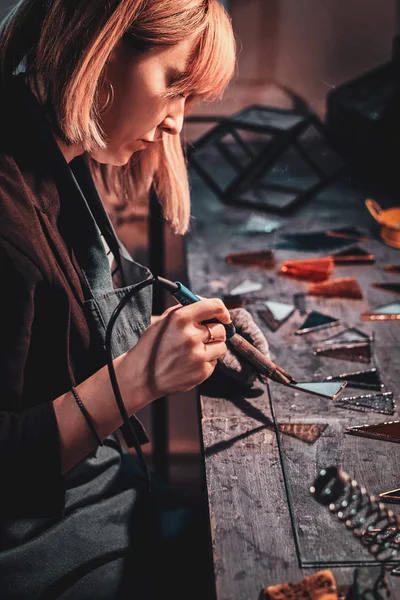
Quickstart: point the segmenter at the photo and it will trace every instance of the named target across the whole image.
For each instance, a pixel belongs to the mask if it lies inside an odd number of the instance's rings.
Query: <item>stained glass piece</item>
[[[376,367],[371,368],[371,369],[347,373],[334,376],[329,376],[325,378],[325,381],[347,381],[347,386],[354,388],[367,389],[379,391],[384,387],[384,385],[381,380],[380,375]]]
[[[333,326],[339,323],[339,320],[324,314],[316,311],[311,311],[308,315],[303,323],[295,333],[296,335],[300,335],[305,334]]]
[[[328,382],[298,382],[294,384],[290,384],[288,387],[309,393],[315,395],[326,398],[334,400],[337,398],[346,385],[346,381],[338,382]]]
[[[239,266],[254,267],[264,268],[267,269],[271,269],[275,267],[275,260],[273,254],[271,250],[264,250],[266,251],[254,252],[249,252],[231,253],[226,256],[225,259],[227,263]]]
[[[282,275],[288,276],[303,280],[317,282],[326,280],[332,272],[334,264],[332,258],[328,257],[329,258],[323,258],[303,260],[288,260],[283,262],[279,272]]]
[[[379,494],[379,498],[385,502],[396,503],[400,503],[400,488],[393,490],[389,491]]]
[[[360,241],[368,241],[369,237],[366,232],[361,230],[356,227],[350,226],[346,226],[337,228],[327,231],[328,236],[336,237],[348,239],[352,239]]]
[[[343,278],[334,279],[310,285],[308,291],[308,295],[331,297],[337,297],[355,299],[362,299],[363,297],[362,291],[355,277],[347,277]]]
[[[293,423],[284,423],[277,425],[280,432],[310,444],[313,444],[321,435],[326,428],[328,424],[315,424]]]
[[[319,251],[324,250],[329,251],[341,248],[347,247],[350,245],[348,240],[329,236],[326,231],[313,231],[315,232],[283,233],[281,235],[283,240],[274,245],[275,248],[292,250],[307,251]]]
[[[390,574],[396,576],[400,576],[400,567],[398,567],[396,568],[391,571],[390,570]]]
[[[372,283],[371,285],[375,288],[383,290],[391,293],[400,294],[400,282],[383,282],[379,283]]]
[[[278,221],[260,215],[252,214],[245,224],[237,228],[235,232],[242,235],[261,234],[265,233],[269,233],[276,230],[281,227],[281,223]]]
[[[392,415],[394,414],[396,406],[393,400],[393,392],[384,392],[376,394],[367,394],[355,396],[344,397],[337,400],[335,404],[343,408],[356,411],[367,412],[375,412],[383,414]]]
[[[294,311],[295,307],[289,304],[271,301],[264,301],[265,310],[258,311],[258,314],[272,331],[276,331],[284,321],[286,321]]]
[[[391,273],[396,273],[400,274],[400,265],[386,265],[384,268],[385,271]]]
[[[366,264],[375,262],[375,255],[371,254],[360,247],[355,245],[348,248],[335,252],[332,257],[336,265],[347,264]]]
[[[252,280],[246,280],[231,290],[230,293],[232,295],[237,295],[258,291],[263,287],[261,283],[250,281]]]
[[[383,320],[400,320],[400,302],[390,304],[377,307],[369,311],[367,311],[361,314],[361,320],[372,320],[376,321]]]
[[[372,355],[371,348],[371,342],[368,340],[348,344],[344,343],[344,344],[339,343],[317,348],[313,355],[315,355],[354,362],[370,363]]]
[[[355,426],[346,428],[345,433],[348,434],[391,442],[400,443],[400,420],[392,421],[374,424]]]
[[[331,345],[331,343],[348,343],[353,342],[362,341],[366,339],[369,340],[371,339],[369,335],[355,327],[350,327],[320,341],[321,344],[326,345],[324,344]]]

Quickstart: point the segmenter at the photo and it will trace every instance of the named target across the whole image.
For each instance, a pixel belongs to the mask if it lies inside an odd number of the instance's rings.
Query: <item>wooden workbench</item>
[[[350,584],[357,566],[373,578],[378,570],[371,556],[344,526],[311,496],[309,490],[320,468],[335,464],[339,465],[374,495],[400,487],[400,444],[344,435],[346,426],[399,419],[398,412],[392,417],[370,412],[364,413],[338,408],[333,402],[270,383],[268,387],[258,384],[246,395],[235,385],[220,385],[211,381],[201,389],[201,421],[217,600],[256,600],[264,586],[300,579],[320,569],[332,569],[339,585]],[[368,192],[358,189],[347,179],[331,187],[287,217],[270,216],[281,221],[283,227],[274,233],[252,236],[239,236],[234,230],[252,214],[250,209],[227,207],[214,197],[199,179],[192,176],[193,222],[187,245],[188,279],[195,293],[208,297],[221,297],[247,278],[262,283],[264,289],[256,293],[269,299],[292,303],[294,295],[307,290],[307,283],[279,276],[277,271],[283,259],[322,256],[324,252],[309,254],[276,249],[277,268],[268,271],[227,265],[225,255],[230,252],[261,250],[280,240],[282,232],[325,230],[334,227],[353,225],[368,229],[375,238],[367,242],[356,242],[376,255],[376,263],[368,266],[336,266],[332,277],[356,275],[364,294],[364,300],[343,300],[306,297],[307,310],[314,309],[340,319],[342,328],[345,323],[375,335],[374,358],[370,365],[313,356],[318,340],[334,334],[340,326],[299,337],[293,333],[306,318],[297,311],[274,334],[254,315],[269,341],[272,358],[301,381],[322,379],[326,376],[378,366],[387,391],[393,391],[399,398],[400,338],[400,321],[374,323],[360,322],[360,313],[368,308],[396,301],[400,297],[371,287],[370,282],[400,280],[400,275],[385,273],[382,266],[389,263],[400,263],[400,251],[383,245],[377,237],[378,231],[364,204]],[[309,444],[288,435],[276,433],[278,425],[283,423],[326,424],[325,430],[315,443]],[[390,583],[393,600],[400,600],[400,578],[391,576]],[[349,389],[342,396],[353,396],[357,390]],[[395,510],[400,514],[400,505],[390,505]],[[377,199],[385,206],[384,199]]]

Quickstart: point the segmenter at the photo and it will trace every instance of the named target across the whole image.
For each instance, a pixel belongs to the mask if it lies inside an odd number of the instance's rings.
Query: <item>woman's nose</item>
[[[181,97],[181,101],[174,104],[169,111],[167,116],[164,119],[159,128],[167,133],[173,135],[177,135],[181,133],[183,127],[185,99]]]

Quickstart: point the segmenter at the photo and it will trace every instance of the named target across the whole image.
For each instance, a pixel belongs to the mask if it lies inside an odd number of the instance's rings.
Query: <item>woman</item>
[[[189,192],[179,137],[185,112],[196,99],[219,96],[231,78],[234,67],[234,43],[230,22],[217,0],[22,0],[3,22],[0,38],[1,91],[0,144],[0,270],[2,276],[0,418],[0,471],[2,486],[0,497],[0,598],[152,598],[158,581],[167,575],[167,555],[178,561],[177,540],[183,540],[185,511],[171,498],[159,500],[154,492],[156,512],[149,511],[150,500],[141,501],[141,472],[130,463],[132,456],[123,452],[115,433],[122,424],[109,378],[104,349],[105,329],[113,309],[134,284],[149,277],[148,270],[133,262],[118,241],[101,204],[94,181],[106,186],[108,190],[131,197],[154,185],[163,204],[164,214],[179,234],[187,231],[189,217]],[[209,377],[226,348],[223,324],[202,325],[204,320],[217,319],[225,325],[231,321],[230,313],[219,299],[205,299],[191,306],[171,308],[150,325],[151,288],[147,287],[132,299],[119,318],[113,337],[114,367],[126,407],[142,443],[147,438],[134,413],[164,394],[191,389]],[[110,250],[117,266],[118,283],[113,280],[106,250]],[[163,502],[158,532],[152,529],[152,519]],[[183,575],[182,569],[174,571],[175,598]],[[169,512],[180,526],[171,528]],[[152,571],[152,581],[143,577]]]

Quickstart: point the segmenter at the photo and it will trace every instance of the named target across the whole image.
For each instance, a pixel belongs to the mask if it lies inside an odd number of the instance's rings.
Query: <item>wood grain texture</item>
[[[203,442],[218,600],[256,599],[264,586],[299,579],[321,568],[332,568],[338,583],[351,583],[356,565],[363,561],[371,563],[371,557],[349,531],[313,499],[308,491],[321,467],[338,464],[374,494],[397,488],[400,482],[400,450],[396,444],[343,435],[347,426],[389,420],[383,414],[350,412],[328,400],[293,390],[272,382],[268,387],[258,384],[248,391],[215,373],[201,388],[201,429]],[[375,236],[376,228],[364,206],[366,194],[352,187],[348,180],[333,186],[305,205],[292,217],[278,217],[283,228],[270,234],[241,237],[234,232],[251,214],[250,210],[224,206],[193,176],[192,181],[194,204],[192,230],[188,240],[188,271],[193,291],[207,297],[220,297],[247,278],[263,284],[261,294],[271,300],[292,303],[294,294],[306,292],[308,284],[279,276],[277,272],[283,260],[327,255],[327,252],[309,253],[275,250],[276,271],[240,267],[227,264],[223,258],[230,252],[265,250],[280,239],[281,232],[314,231],[349,225],[366,228]],[[257,315],[257,307],[253,305],[251,312],[268,339],[272,358],[299,381],[323,380],[326,376],[365,369],[374,366],[379,368],[386,391],[393,391],[395,400],[399,393],[400,323],[380,323],[360,322],[360,313],[369,308],[392,302],[396,297],[370,286],[371,281],[391,281],[395,275],[383,271],[384,264],[400,264],[400,252],[373,239],[358,245],[376,255],[376,264],[335,266],[332,277],[356,277],[363,291],[363,300],[333,299],[306,297],[307,310],[316,310],[340,319],[338,326],[302,336],[293,334],[306,317],[297,310],[276,332],[271,332]],[[370,365],[312,355],[319,341],[336,333],[345,326],[355,326],[374,338],[373,355]],[[284,423],[327,424],[321,435],[312,445],[277,430],[277,426]],[[393,600],[400,600],[400,580],[390,577]],[[362,571],[372,578],[378,569],[368,565]],[[350,388],[341,395],[357,395],[357,389]],[[352,566],[332,566],[345,561]],[[398,418],[397,412],[390,420]]]

